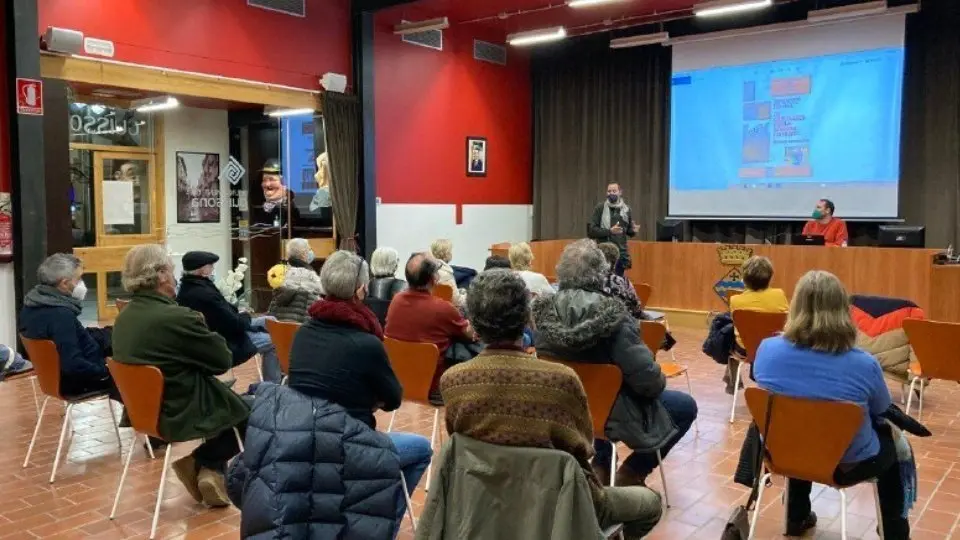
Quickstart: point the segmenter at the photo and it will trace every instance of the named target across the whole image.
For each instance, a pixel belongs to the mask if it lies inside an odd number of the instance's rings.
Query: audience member
[[[366,305],[377,315],[378,320],[382,325],[386,325],[386,317],[389,306],[394,296],[405,289],[407,285],[405,281],[396,277],[399,260],[399,255],[395,249],[387,247],[378,247],[371,256],[370,264],[372,279],[370,283],[369,294],[365,300]]]
[[[472,323],[487,347],[476,359],[449,369],[440,380],[445,405],[446,423],[448,431],[492,444],[557,449],[567,452],[577,458],[589,481],[601,526],[623,523],[626,539],[640,539],[656,525],[661,515],[661,500],[656,493],[644,487],[603,487],[591,467],[590,460],[594,454],[592,421],[583,387],[576,373],[566,366],[541,360],[522,351],[521,344],[524,328],[530,317],[530,302],[525,280],[511,272],[498,269],[484,272],[473,281],[467,300]]]
[[[536,348],[539,353],[571,361],[597,363],[615,363],[623,372],[623,385],[608,420],[606,434],[610,440],[623,442],[634,451],[624,462],[617,472],[616,484],[624,486],[642,485],[658,463],[657,449],[664,457],[689,429],[697,415],[697,404],[691,396],[681,392],[666,390],[666,381],[650,350],[643,343],[637,323],[621,301],[602,295],[604,281],[609,268],[604,255],[593,241],[584,239],[573,243],[565,248],[556,267],[560,290],[557,294],[536,299],[533,310],[537,330]],[[611,459],[610,444],[597,440],[594,466],[601,479],[606,483]]]
[[[834,482],[845,487],[876,477],[884,536],[888,539],[907,540],[910,536],[909,524],[904,511],[905,497],[897,451],[889,425],[879,419],[892,403],[879,363],[872,356],[855,347],[856,329],[851,318],[847,294],[839,280],[827,271],[810,271],[797,283],[783,335],[764,340],[758,349],[755,361],[755,377],[759,386],[769,391],[794,397],[852,402],[863,408],[863,424],[834,473]],[[799,536],[816,525],[817,517],[811,509],[811,482],[792,480],[788,482],[786,535]]]
[[[202,314],[209,328],[224,337],[233,356],[232,365],[237,366],[247,361],[259,352],[263,359],[263,376],[265,380],[280,383],[282,375],[276,350],[265,328],[265,318],[252,319],[248,313],[242,313],[225,299],[214,283],[214,264],[220,259],[216,254],[199,251],[193,251],[185,254],[182,259],[183,273],[176,299],[181,306],[187,307]]]
[[[337,251],[327,259],[320,275],[327,296],[310,307],[310,319],[296,334],[291,348],[289,387],[308,395],[325,399],[345,408],[348,414],[372,428],[376,427],[375,410],[393,411],[401,406],[402,388],[390,364],[383,342],[383,331],[374,314],[363,304],[370,278],[366,262],[349,251]],[[408,487],[412,493],[430,462],[432,454],[430,441],[420,435],[392,432],[387,435],[392,439]],[[402,492],[397,508],[400,516],[406,507]]]
[[[205,439],[191,454],[174,462],[173,470],[194,500],[216,507],[228,505],[224,475],[226,463],[240,451],[234,428],[243,436],[249,411],[247,404],[216,377],[232,368],[232,355],[223,337],[208,329],[201,314],[177,305],[174,299],[176,285],[173,263],[161,245],[148,244],[135,247],[129,251],[124,261],[122,275],[123,288],[134,295],[117,319],[114,334],[114,359],[120,363],[156,366],[164,375],[163,401],[157,428],[160,435],[169,442]]]
[[[435,394],[441,376],[447,365],[469,359],[474,352],[465,346],[458,352],[454,346],[457,342],[462,345],[471,344],[477,339],[470,325],[457,308],[450,303],[433,296],[430,290],[438,281],[439,262],[425,253],[414,253],[405,266],[405,274],[409,288],[395,296],[388,310],[385,334],[400,341],[434,343],[440,351],[437,372],[430,391]]]
[[[633,285],[627,277],[618,275],[614,271],[617,262],[620,258],[620,250],[618,246],[611,242],[603,242],[598,245],[604,256],[609,266],[603,286],[603,293],[608,296],[618,299],[624,304],[629,312],[636,318],[642,318],[642,306]]]
[[[287,259],[289,267],[285,269],[282,283],[274,292],[271,302],[268,308],[268,314],[278,320],[302,323],[308,319],[307,308],[322,296],[323,290],[319,277],[310,265],[313,261],[314,255],[306,240],[299,238],[294,238],[287,243]]]
[[[60,361],[60,393],[66,396],[75,396],[96,391],[107,391],[115,401],[122,401],[106,367],[106,358],[112,355],[112,328],[87,328],[78,320],[88,290],[82,278],[83,270],[81,261],[71,254],[57,253],[48,257],[37,269],[38,284],[25,295],[20,316],[19,332],[26,338],[53,341],[56,346]]]
[[[490,270],[496,268],[501,268],[510,269],[511,265],[509,259],[500,255],[490,255],[485,261],[484,271]]]
[[[430,249],[432,256],[439,262],[439,266],[437,270],[438,278],[437,283],[449,286],[453,289],[453,304],[459,307],[463,307],[465,299],[464,295],[457,285],[456,277],[453,268],[449,265],[453,255],[453,245],[451,241],[447,239],[438,239],[431,244]]]
[[[530,294],[537,296],[551,294],[555,292],[549,282],[544,275],[531,270],[531,265],[534,258],[532,251],[528,243],[523,242],[512,244],[508,251],[510,266],[524,281]]]
[[[315,253],[307,240],[303,238],[291,238],[286,245],[286,262],[289,267],[308,270],[316,277],[316,273],[312,265],[315,259]],[[319,277],[317,281],[319,284]]]
[[[751,256],[741,267],[742,278],[746,289],[741,293],[730,297],[729,305],[730,311],[745,310],[773,313],[786,313],[789,308],[789,302],[782,288],[769,288],[774,272],[773,265],[769,258],[762,256]],[[738,331],[734,328],[735,336],[734,354],[731,354],[723,380],[726,384],[726,393],[733,395],[739,364],[746,355],[743,343]]]

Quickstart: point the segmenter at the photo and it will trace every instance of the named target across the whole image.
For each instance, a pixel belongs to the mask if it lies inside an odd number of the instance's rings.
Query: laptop
[[[803,234],[794,234],[792,237],[792,244],[797,245],[820,246],[825,246],[825,238],[823,235]]]

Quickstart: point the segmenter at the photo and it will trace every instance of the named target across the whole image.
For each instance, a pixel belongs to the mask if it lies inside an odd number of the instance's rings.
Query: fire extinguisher
[[[10,193],[0,192],[0,263],[9,263],[13,262],[13,230],[12,207]]]

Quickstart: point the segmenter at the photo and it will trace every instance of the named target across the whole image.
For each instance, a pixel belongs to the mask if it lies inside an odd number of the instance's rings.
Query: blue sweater
[[[840,463],[854,463],[874,457],[879,453],[880,447],[878,437],[873,427],[873,421],[891,405],[891,398],[879,364],[870,354],[856,348],[839,355],[829,354],[799,347],[779,336],[763,340],[757,352],[754,367],[755,379],[759,386],[770,391],[794,397],[853,402],[863,409],[863,423],[843,457]]]

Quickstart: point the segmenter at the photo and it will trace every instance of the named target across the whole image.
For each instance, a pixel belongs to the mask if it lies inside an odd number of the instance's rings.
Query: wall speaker
[[[328,91],[344,93],[347,85],[347,77],[342,74],[328,72],[324,74],[320,80],[320,83],[323,88]]]
[[[83,41],[84,37],[82,32],[69,29],[53,27],[48,27],[44,33],[41,40],[41,48],[48,51],[64,54],[80,54],[83,50]]]

